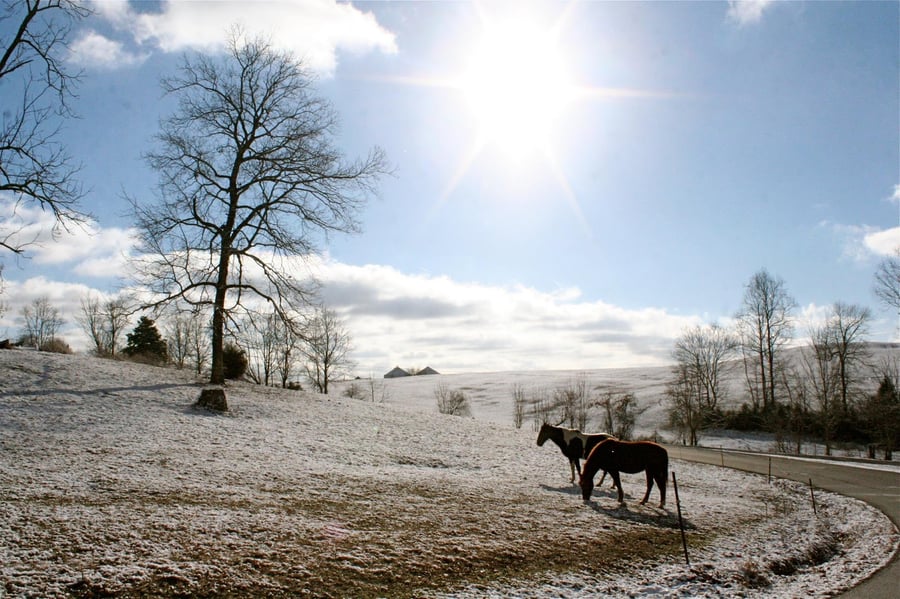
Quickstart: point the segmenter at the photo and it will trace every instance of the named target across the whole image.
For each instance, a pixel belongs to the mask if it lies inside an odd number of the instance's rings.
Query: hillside
[[[434,390],[439,384],[464,391],[470,400],[472,416],[478,420],[511,427],[513,423],[512,387],[520,384],[529,395],[539,391],[549,392],[568,385],[580,378],[585,379],[594,396],[610,391],[617,393],[633,392],[637,400],[638,415],[635,431],[636,436],[654,436],[674,442],[676,436],[667,429],[666,387],[672,375],[670,367],[642,367],[580,370],[519,371],[447,374],[375,380],[377,399],[389,405],[419,411],[436,411]],[[736,436],[726,431],[702,431],[699,445],[768,451],[775,448],[774,436],[763,434]],[[738,409],[748,396],[741,362],[732,362],[724,369],[723,386],[727,391],[721,406],[726,409]],[[900,365],[900,343],[869,343],[870,363],[878,368],[888,359]],[[355,384],[371,398],[370,381],[362,380],[334,384],[332,393],[339,395],[344,394],[348,386]],[[880,380],[873,370],[864,379],[868,388],[874,393]],[[805,445],[805,453],[822,454],[823,446],[810,442]],[[864,448],[848,448],[838,453],[860,457],[865,455]],[[799,348],[786,350],[786,357],[795,364],[800,358]],[[589,430],[603,430],[596,418]],[[535,430],[529,416],[522,427]]]
[[[577,597],[650,593],[661,596],[825,597],[860,580],[887,560],[897,546],[897,532],[884,515],[857,501],[821,491],[817,495],[819,518],[812,515],[808,489],[797,484],[673,460],[669,468],[677,473],[692,566],[684,566],[673,489],[666,509],[636,504],[643,491],[642,475],[623,475],[627,504],[619,507],[606,484],[586,506],[568,479],[567,463],[553,446],[536,447],[534,433],[493,422],[439,415],[422,408],[270,389],[241,383],[228,386],[230,413],[217,416],[192,407],[201,387],[187,373],[89,357],[0,350],[0,576],[0,594],[9,597],[101,596],[332,597]],[[471,379],[471,384],[490,388],[503,382]]]

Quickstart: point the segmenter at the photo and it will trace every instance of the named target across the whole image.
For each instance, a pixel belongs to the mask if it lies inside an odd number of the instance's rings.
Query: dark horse
[[[563,428],[544,423],[541,428],[537,440],[537,445],[541,446],[549,439],[559,446],[562,452],[569,460],[571,472],[571,482],[574,483],[576,470],[581,475],[580,459],[585,458],[594,447],[602,441],[613,438],[609,435],[604,433],[586,434],[574,429]]]
[[[655,480],[660,492],[660,507],[665,507],[666,489],[668,473],[668,455],[666,449],[656,443],[645,441],[627,442],[610,439],[597,444],[588,456],[581,473],[580,484],[584,501],[589,501],[594,486],[593,479],[598,470],[602,469],[610,474],[618,491],[618,501],[623,504],[624,498],[619,472],[634,473],[646,471],[647,488],[641,504],[646,504]]]

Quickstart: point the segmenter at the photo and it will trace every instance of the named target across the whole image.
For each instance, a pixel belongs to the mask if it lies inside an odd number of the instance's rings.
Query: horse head
[[[537,440],[537,445],[542,446],[549,437],[551,432],[552,428],[548,423],[544,422],[541,427]]]

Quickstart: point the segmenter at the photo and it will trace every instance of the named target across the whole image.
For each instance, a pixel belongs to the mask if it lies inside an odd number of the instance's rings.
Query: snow
[[[657,509],[658,492],[642,507],[643,475],[623,475],[627,503],[620,507],[606,482],[586,505],[570,482],[568,465],[555,446],[537,447],[529,423],[520,431],[512,426],[510,390],[512,383],[551,384],[574,373],[485,373],[389,380],[375,402],[238,384],[228,385],[229,414],[214,415],[192,407],[202,387],[188,372],[84,357],[7,349],[0,356],[0,597],[45,597],[112,594],[353,597],[398,596],[445,597],[827,597],[856,584],[886,563],[898,548],[900,534],[885,515],[862,502],[823,491],[816,493],[816,516],[805,485],[672,459],[685,523],[691,566],[684,564],[674,492],[670,484],[666,510]],[[440,380],[452,388],[466,387],[473,400],[473,419],[436,414],[433,388]],[[652,388],[660,382],[655,369],[592,373]],[[653,408],[644,413],[642,428],[657,429]]]

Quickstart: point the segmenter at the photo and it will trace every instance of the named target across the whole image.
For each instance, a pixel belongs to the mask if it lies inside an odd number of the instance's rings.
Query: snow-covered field
[[[623,475],[626,504],[620,507],[606,483],[586,506],[569,480],[568,465],[554,446],[537,447],[529,423],[519,431],[512,426],[511,399],[504,406],[501,393],[523,377],[549,381],[561,373],[458,375],[389,381],[377,402],[285,391],[238,383],[227,388],[231,413],[216,416],[192,407],[201,387],[185,372],[90,358],[5,349],[0,360],[0,597],[110,596],[511,597],[685,596],[826,597],[857,583],[886,562],[898,547],[898,531],[883,514],[859,501],[819,491],[815,516],[805,486],[673,459],[692,566],[685,566],[673,489],[666,510],[636,503],[643,493],[643,475]],[[474,419],[437,415],[433,390],[440,379],[453,388],[471,386]],[[658,385],[655,371],[628,373],[649,386]],[[651,408],[640,426],[656,429]]]

